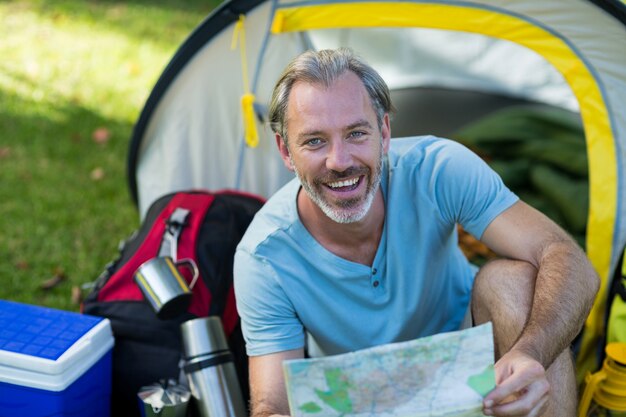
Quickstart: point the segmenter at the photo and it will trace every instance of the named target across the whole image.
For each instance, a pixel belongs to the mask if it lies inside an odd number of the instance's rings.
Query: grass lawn
[[[54,1],[0,1],[0,182],[0,298],[78,311],[79,306],[72,294],[84,284],[94,280],[110,260],[117,256],[117,244],[138,226],[138,216],[127,188],[126,162],[129,140],[133,126],[156,80],[180,44],[219,2],[215,0],[90,1],[80,0]]]

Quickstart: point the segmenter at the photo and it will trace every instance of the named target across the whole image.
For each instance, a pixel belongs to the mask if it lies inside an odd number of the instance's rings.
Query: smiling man
[[[405,341],[492,320],[496,346],[496,388],[483,400],[486,415],[509,416],[574,416],[577,398],[569,345],[581,327],[597,291],[598,279],[582,251],[565,232],[537,211],[520,201],[481,159],[455,142],[430,136],[392,140],[389,114],[393,109],[386,84],[376,72],[346,49],[304,53],[288,66],[275,87],[270,108],[270,118],[280,154],[287,168],[295,172],[297,177],[272,196],[252,222],[235,255],[235,290],[250,362],[250,377],[253,416],[289,413],[281,363],[286,359],[341,353],[387,343]],[[477,271],[459,251],[456,232],[458,223],[502,257]]]
[[[383,114],[383,120],[378,120],[369,98],[358,77],[353,73],[344,73],[333,90],[319,89],[316,85],[300,83],[292,89],[293,99],[287,113],[287,119],[291,121],[293,142],[298,151],[290,152],[285,134],[278,143],[281,155],[289,168],[295,171],[308,198],[302,200],[303,205],[315,210],[321,209],[326,216],[335,222],[345,224],[358,222],[366,216],[379,190],[383,156],[389,144],[389,117]],[[327,143],[324,130],[335,129],[339,135],[348,139],[332,142],[331,158],[327,158]],[[355,164],[357,158],[362,159]]]

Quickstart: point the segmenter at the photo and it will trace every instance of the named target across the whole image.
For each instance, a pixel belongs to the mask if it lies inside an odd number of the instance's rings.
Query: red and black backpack
[[[249,399],[247,358],[234,296],[232,270],[235,249],[252,219],[264,202],[262,198],[245,193],[226,191],[213,193],[206,191],[187,191],[165,195],[151,205],[141,226],[120,248],[120,256],[108,265],[83,303],[83,313],[110,318],[115,341],[113,353],[112,403],[111,414],[117,416],[139,416],[137,392],[143,386],[152,384],[164,378],[179,379],[179,363],[182,356],[181,323],[192,318],[216,315],[220,316],[233,354],[241,388],[245,400]],[[192,258],[198,266],[200,276],[192,290],[193,294],[188,310],[176,318],[165,320],[159,319],[146,300],[133,278],[135,272],[145,261],[158,256],[169,256],[174,253],[177,259]]]

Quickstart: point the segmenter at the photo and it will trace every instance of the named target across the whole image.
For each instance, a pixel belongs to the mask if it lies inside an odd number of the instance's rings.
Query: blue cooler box
[[[105,319],[71,312],[0,300],[0,417],[110,417],[111,376],[111,358],[114,341],[109,321]]]

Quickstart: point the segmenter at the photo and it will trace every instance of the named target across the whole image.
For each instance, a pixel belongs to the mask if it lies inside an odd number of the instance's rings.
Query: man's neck
[[[330,219],[308,196],[301,188],[298,194],[297,201],[298,213],[301,221],[312,236],[326,249],[336,255],[350,261],[367,265],[372,265],[381,239],[385,217],[385,207],[382,192],[379,187],[369,211],[363,219],[357,222],[342,224]]]

